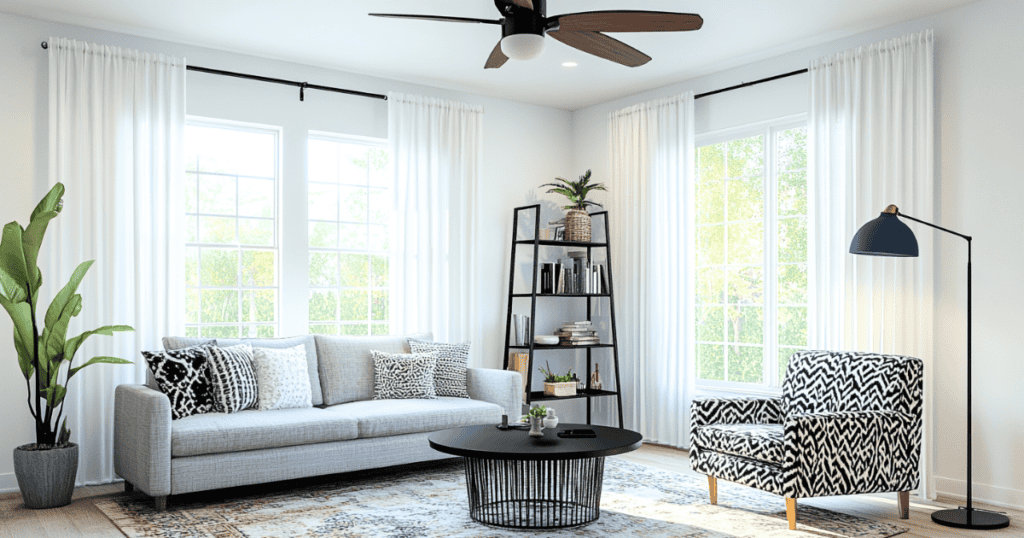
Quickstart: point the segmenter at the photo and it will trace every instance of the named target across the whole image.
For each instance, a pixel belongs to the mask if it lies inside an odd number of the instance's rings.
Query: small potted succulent
[[[68,382],[81,369],[94,364],[131,364],[127,360],[114,357],[94,357],[72,368],[75,355],[87,338],[94,335],[111,335],[116,332],[132,331],[131,327],[120,325],[106,326],[68,338],[69,322],[82,311],[82,296],[75,292],[93,261],[84,262],[75,269],[67,285],[56,294],[41,321],[38,315],[39,299],[42,277],[37,261],[42,241],[49,221],[58,216],[62,208],[63,184],[57,183],[32,212],[28,226],[24,228],[15,221],[4,225],[0,245],[0,303],[12,318],[14,329],[14,344],[20,369],[28,389],[28,406],[35,423],[36,441],[14,448],[13,460],[16,477],[26,508],[49,508],[67,505],[71,500],[78,463],[78,445],[69,441],[71,433],[62,417]]]
[[[544,395],[549,396],[564,397],[576,395],[577,384],[572,375],[571,369],[569,369],[566,375],[556,375],[550,372],[550,367],[546,362],[547,368],[538,368],[545,375],[544,382]]]
[[[608,191],[602,183],[590,183],[591,170],[587,170],[585,174],[581,175],[578,181],[571,181],[561,178],[556,178],[560,183],[550,183],[541,185],[540,187],[551,187],[546,193],[554,193],[563,195],[569,200],[570,204],[563,207],[568,210],[565,217],[564,240],[569,241],[589,242],[591,238],[591,222],[587,207],[592,206],[602,207],[601,204],[585,199],[591,191]]]
[[[543,406],[535,406],[530,409],[528,413],[521,418],[521,420],[525,420],[529,422],[531,428],[529,432],[529,436],[534,437],[543,437],[544,422],[543,422],[547,415],[547,408]]]

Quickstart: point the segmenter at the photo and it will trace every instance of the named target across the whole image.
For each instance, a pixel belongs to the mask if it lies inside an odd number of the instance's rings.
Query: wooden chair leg
[[[797,504],[797,500],[794,498],[786,498],[787,516],[788,521],[790,530],[796,530]]]
[[[167,496],[158,496],[154,498],[155,508],[157,512],[162,512],[166,510],[167,504]]]
[[[899,515],[900,519],[909,519],[909,491],[902,491],[898,493],[898,507]]]
[[[125,480],[124,483],[124,488],[125,492],[133,492],[135,488],[134,487],[129,481]]]
[[[708,475],[709,492],[710,500],[710,504],[717,505],[717,481],[716,477]]]

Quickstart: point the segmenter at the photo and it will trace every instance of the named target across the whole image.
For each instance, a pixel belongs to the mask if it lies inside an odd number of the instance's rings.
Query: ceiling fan
[[[651,57],[636,49],[603,33],[612,32],[687,31],[700,29],[704,21],[698,14],[628,10],[583,12],[546,17],[546,0],[493,0],[503,18],[497,20],[426,15],[369,13],[377,17],[502,25],[502,38],[491,52],[485,64],[485,68],[499,68],[509,59],[528,60],[539,56],[544,50],[544,36],[548,35],[565,44],[590,54],[630,67],[637,67],[650,61]]]

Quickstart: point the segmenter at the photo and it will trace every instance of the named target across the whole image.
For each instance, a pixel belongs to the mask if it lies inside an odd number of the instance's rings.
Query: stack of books
[[[527,397],[527,385],[527,378],[529,367],[529,354],[525,353],[514,353],[510,358],[508,366],[508,370],[519,372],[521,376],[521,380],[523,391],[523,396],[524,402]]]
[[[599,339],[591,321],[565,322],[555,333],[560,338],[560,345],[567,346],[579,346],[594,345],[599,343]]]

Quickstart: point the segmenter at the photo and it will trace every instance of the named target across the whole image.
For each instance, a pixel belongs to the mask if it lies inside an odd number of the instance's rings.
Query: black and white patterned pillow
[[[233,413],[258,405],[258,388],[256,376],[253,366],[253,349],[248,343],[234,346],[209,348],[209,355],[207,364],[215,410],[224,413]]]
[[[436,364],[436,359],[433,353],[409,354],[394,354],[371,350],[371,354],[374,364],[374,400],[391,399],[437,399],[434,383],[434,372]]]
[[[207,374],[208,346],[195,346],[186,348],[161,352],[142,352],[161,391],[168,396],[171,405],[172,419],[175,420],[193,415],[212,412],[214,408],[210,384]]]
[[[470,342],[455,344],[433,342],[409,339],[410,346],[412,353],[434,353],[437,360],[434,376],[435,389],[438,396],[470,398],[467,389],[468,356],[470,347]]]

